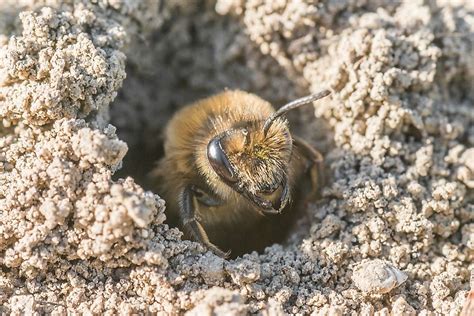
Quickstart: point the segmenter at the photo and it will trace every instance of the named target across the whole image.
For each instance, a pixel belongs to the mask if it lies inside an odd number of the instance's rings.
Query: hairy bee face
[[[288,184],[288,167],[292,150],[292,140],[286,121],[279,118],[271,127],[266,135],[263,131],[263,121],[255,122],[249,122],[240,127],[228,130],[212,139],[208,144],[207,153],[209,161],[213,169],[219,176],[221,180],[233,189],[264,210],[272,210],[278,212],[282,210],[289,199]]]

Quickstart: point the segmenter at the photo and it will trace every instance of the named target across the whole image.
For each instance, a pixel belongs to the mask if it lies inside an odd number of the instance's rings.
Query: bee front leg
[[[299,150],[300,152],[310,163],[308,167],[311,181],[312,189],[309,196],[318,196],[319,191],[323,187],[325,183],[324,176],[324,160],[322,154],[302,139],[294,136],[293,138],[294,144]]]
[[[198,189],[193,185],[189,185],[185,187],[180,196],[180,216],[182,221],[183,227],[194,239],[204,245],[210,250],[220,257],[226,258],[230,255],[230,251],[226,253],[221,250],[209,240],[208,236],[203,226],[201,225],[199,215],[198,217],[198,212],[195,194]]]

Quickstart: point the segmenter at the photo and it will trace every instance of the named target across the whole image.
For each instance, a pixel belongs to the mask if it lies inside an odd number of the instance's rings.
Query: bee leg
[[[293,138],[294,144],[300,151],[300,152],[310,163],[308,167],[312,186],[312,189],[309,196],[318,196],[320,190],[323,186],[325,182],[324,179],[324,160],[322,154],[302,139],[294,136]]]
[[[221,205],[222,201],[211,195],[205,191],[195,186],[192,187],[193,194],[197,201],[198,201],[202,204],[208,207],[216,207]]]
[[[182,192],[180,196],[181,201],[180,206],[180,214],[184,228],[194,239],[202,244],[217,255],[221,257],[226,258],[230,255],[230,251],[226,253],[221,250],[209,240],[208,236],[205,230],[201,224],[200,219],[197,213],[197,209],[194,186],[189,184]]]

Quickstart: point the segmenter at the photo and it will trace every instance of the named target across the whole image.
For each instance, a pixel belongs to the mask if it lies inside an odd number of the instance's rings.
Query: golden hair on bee
[[[291,102],[275,111],[271,104],[255,95],[237,90],[224,92],[196,102],[178,111],[170,121],[165,130],[165,154],[151,174],[151,178],[156,185],[157,191],[167,202],[167,215],[171,223],[182,228],[186,237],[200,242],[218,255],[227,256],[221,249],[232,250],[234,255],[255,249],[261,249],[271,241],[270,232],[276,229],[276,218],[284,219],[284,214],[290,214],[289,203],[293,190],[297,189],[296,180],[307,177],[316,191],[319,187],[318,178],[321,172],[322,155],[301,139],[291,135],[287,120],[282,117],[286,112],[329,95],[328,89]]]

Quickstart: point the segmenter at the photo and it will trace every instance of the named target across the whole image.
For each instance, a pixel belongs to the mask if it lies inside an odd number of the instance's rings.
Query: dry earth
[[[302,1],[294,0],[140,1],[124,0],[2,0],[0,10],[0,314],[126,314],[142,312],[197,315],[284,314],[342,315],[459,314],[468,292],[474,256],[474,3],[469,0],[397,1],[382,0]],[[252,91],[277,105],[322,87],[330,87],[334,93],[313,111],[299,111],[291,117],[300,134],[326,153],[331,180],[318,204],[309,206],[287,243],[225,261],[194,242],[180,240],[181,232],[164,224],[165,201],[147,189],[143,177],[160,155],[160,131],[176,108],[227,87]]]

